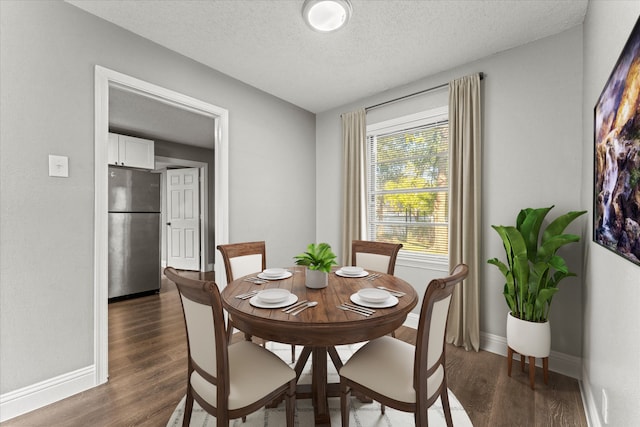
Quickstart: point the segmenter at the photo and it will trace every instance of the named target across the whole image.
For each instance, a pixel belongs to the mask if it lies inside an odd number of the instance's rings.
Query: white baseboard
[[[580,381],[580,389],[588,426],[591,427],[601,427],[600,416],[598,412],[598,405],[596,402],[594,395],[594,390],[592,389],[588,375],[585,369],[583,367],[582,377],[582,381]]]
[[[10,392],[0,395],[0,423],[5,421],[63,399],[96,386],[96,376],[95,367],[93,365],[71,372]]]
[[[549,370],[555,372],[580,380],[582,377],[582,359],[578,357],[555,351],[551,351],[549,358]],[[507,350],[506,337],[480,332],[480,349],[507,357]],[[541,359],[536,359],[536,365],[541,367],[542,363]],[[518,354],[513,357],[519,359]]]
[[[582,359],[577,357],[554,351],[551,351],[549,358],[549,370],[555,372],[580,380],[582,379]],[[506,357],[507,353],[506,337],[480,332],[480,349],[487,351]],[[403,325],[417,330],[419,318],[418,314],[410,313]],[[541,359],[536,359],[536,365],[541,366]]]
[[[414,329],[418,328],[419,319],[419,315],[415,313],[409,313],[403,325],[404,326]]]

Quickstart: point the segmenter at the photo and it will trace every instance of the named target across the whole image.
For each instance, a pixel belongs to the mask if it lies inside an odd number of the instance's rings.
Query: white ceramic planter
[[[507,317],[507,343],[509,347],[519,354],[527,356],[533,356],[539,358],[544,358],[549,356],[551,343],[550,328],[550,321],[542,323],[531,322],[519,319],[513,316],[509,313]]]
[[[316,270],[312,270],[308,268],[306,270],[306,281],[305,283],[308,288],[319,289],[327,287],[328,283],[328,273],[322,271]]]

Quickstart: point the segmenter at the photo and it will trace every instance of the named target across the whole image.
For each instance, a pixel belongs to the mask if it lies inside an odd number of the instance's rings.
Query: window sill
[[[447,272],[449,271],[449,260],[447,256],[441,256],[421,254],[403,251],[401,250],[398,255],[395,265],[399,266]]]

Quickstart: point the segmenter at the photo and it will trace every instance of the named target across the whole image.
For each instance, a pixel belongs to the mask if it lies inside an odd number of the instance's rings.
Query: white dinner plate
[[[280,276],[276,277],[271,276],[267,276],[262,273],[259,273],[257,276],[258,278],[266,280],[280,280],[288,278],[292,276],[292,272],[288,271],[287,272]]]
[[[276,303],[267,303],[260,301],[257,295],[251,298],[249,301],[251,305],[260,308],[272,309],[277,308],[285,307],[295,303],[299,299],[295,294],[291,294],[287,300]]]
[[[282,302],[287,301],[291,293],[288,289],[276,288],[269,288],[258,292],[258,298],[261,302],[270,304]]]
[[[391,294],[387,291],[376,288],[364,288],[359,290],[357,294],[361,300],[371,303],[378,303],[385,302]]]
[[[387,300],[379,303],[375,303],[367,302],[361,299],[357,293],[351,295],[350,300],[355,304],[371,308],[385,308],[392,307],[398,304],[399,300],[391,294]]]
[[[368,276],[370,274],[366,271],[362,271],[360,274],[356,275],[351,275],[345,274],[342,270],[338,270],[334,273],[339,276],[349,278],[360,278]]]
[[[356,266],[344,266],[339,269],[345,274],[348,275],[357,275],[361,274],[364,270],[362,267]]]
[[[268,277],[279,277],[283,275],[287,272],[287,270],[283,268],[270,268],[263,271],[262,274]]]

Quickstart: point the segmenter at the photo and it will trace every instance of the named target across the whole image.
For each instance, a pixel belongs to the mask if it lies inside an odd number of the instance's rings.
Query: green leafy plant
[[[513,316],[525,320],[535,322],[547,322],[551,302],[560,281],[575,274],[569,271],[564,259],[555,253],[561,246],[580,241],[579,235],[563,234],[566,227],[576,218],[582,215],[587,211],[572,211],[556,218],[545,228],[540,239],[540,230],[546,216],[552,207],[535,209],[529,208],[521,210],[516,221],[516,226],[492,226],[500,236],[504,245],[507,260],[506,264],[496,258],[489,259],[488,263],[497,266],[506,279],[503,294]]]
[[[329,273],[333,265],[337,265],[336,261],[336,256],[332,251],[330,245],[326,243],[321,243],[317,245],[312,243],[307,246],[307,251],[294,257],[296,264],[306,266],[312,270],[317,270]]]

